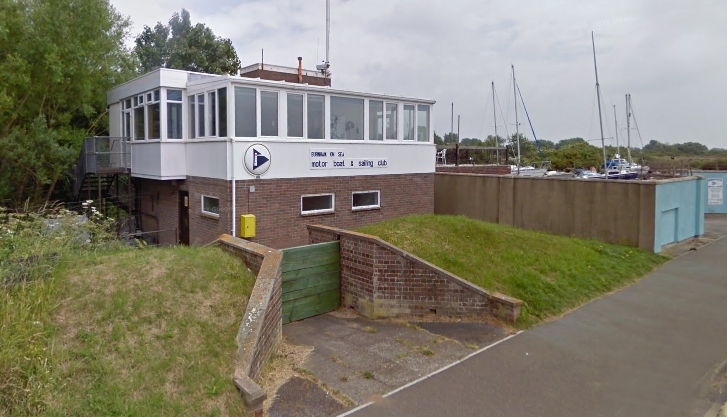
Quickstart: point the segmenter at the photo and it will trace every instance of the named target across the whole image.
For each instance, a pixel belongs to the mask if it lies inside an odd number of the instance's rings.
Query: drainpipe
[[[230,150],[231,158],[231,162],[230,166],[231,178],[232,189],[231,196],[232,200],[231,205],[231,231],[232,236],[236,238],[236,185],[235,172],[234,143],[234,139],[230,137],[230,141],[231,151]]]

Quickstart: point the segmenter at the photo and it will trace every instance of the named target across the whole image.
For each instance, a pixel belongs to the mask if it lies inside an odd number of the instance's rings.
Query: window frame
[[[353,191],[351,194],[351,203],[352,211],[376,210],[381,208],[381,194],[380,190],[368,190],[366,191]],[[375,192],[377,195],[377,205],[359,206],[354,206],[354,195],[361,194],[370,194]]]
[[[202,215],[217,218],[221,217],[220,216],[219,212],[220,208],[220,199],[219,197],[210,195],[203,194],[202,193],[200,203],[201,201],[201,207],[200,207]],[[211,212],[205,210],[205,198],[217,200],[217,203],[218,213]]]
[[[281,94],[284,90],[276,90],[257,88],[256,97],[257,95],[258,106],[256,106],[256,116],[258,123],[258,133],[260,138],[277,138],[281,137],[281,122],[280,124],[281,116]],[[277,117],[275,128],[277,132],[275,135],[263,135],[263,96],[267,93],[275,94],[276,98],[276,119]],[[287,116],[287,107],[286,109],[286,118]]]
[[[300,214],[303,216],[317,215],[324,214],[328,214],[335,213],[335,193],[320,193],[318,194],[307,194],[301,195],[300,200]],[[303,199],[307,197],[319,197],[322,196],[331,196],[331,207],[326,209],[303,211]]]
[[[399,123],[401,111],[399,109],[399,102],[394,102],[384,101],[384,141],[395,141],[399,140],[399,132],[403,129],[399,129]],[[393,126],[395,126],[394,132],[395,134],[393,138],[388,138],[389,129],[387,128],[388,114],[387,105],[393,105],[396,111],[393,119]]]
[[[406,102],[402,102],[401,111],[402,109],[401,137],[402,141],[409,143],[417,141],[417,103]],[[406,117],[407,107],[413,108],[413,117],[411,121],[413,123],[408,133],[412,133],[412,137],[407,138],[406,123]]]

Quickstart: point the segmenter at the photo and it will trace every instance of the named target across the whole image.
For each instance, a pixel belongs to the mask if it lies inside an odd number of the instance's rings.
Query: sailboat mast
[[[621,155],[620,154],[620,145],[618,135],[618,123],[616,113],[616,106],[614,103],[613,107],[614,111],[615,131],[616,142],[617,150],[617,154]]]
[[[520,145],[519,124],[518,122],[517,103],[516,82],[514,66],[515,65],[511,64],[513,80],[513,89],[515,105],[515,121],[517,144],[517,175],[520,175],[521,157],[520,150],[521,152]]]
[[[493,112],[494,128],[495,132],[496,148],[497,146],[496,152],[496,156],[497,162],[499,165],[499,138],[497,132],[496,110],[495,103],[495,90],[494,81],[492,81],[492,86],[493,108]]]
[[[626,94],[625,98],[626,100],[627,125],[627,151],[628,159],[629,163],[632,163],[632,159],[630,149],[630,118],[631,114],[630,103],[630,94]]]
[[[607,162],[605,146],[605,141],[603,133],[603,128],[601,111],[601,107],[600,86],[598,79],[596,59],[595,46],[594,36],[592,31],[592,40],[594,63],[594,67],[596,82],[597,95],[599,115],[599,122],[601,138],[604,163],[604,169],[607,174]]]

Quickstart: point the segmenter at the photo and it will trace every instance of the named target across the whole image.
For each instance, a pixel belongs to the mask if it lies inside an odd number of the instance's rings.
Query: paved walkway
[[[727,237],[686,254],[654,271],[637,284],[585,306],[556,321],[544,324],[518,335],[428,379],[395,393],[353,413],[354,417],[377,416],[528,416],[578,416],[704,416],[716,404],[725,401],[723,390],[727,357]]]

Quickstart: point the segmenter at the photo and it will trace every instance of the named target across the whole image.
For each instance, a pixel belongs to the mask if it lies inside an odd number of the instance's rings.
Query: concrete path
[[[704,416],[714,412],[714,405],[725,401],[724,382],[727,357],[727,238],[722,238],[669,262],[633,286],[593,302],[556,321],[544,324],[518,335],[428,379],[395,393],[352,413],[354,417],[377,416],[528,416],[630,416]],[[725,225],[724,217],[715,223]]]

